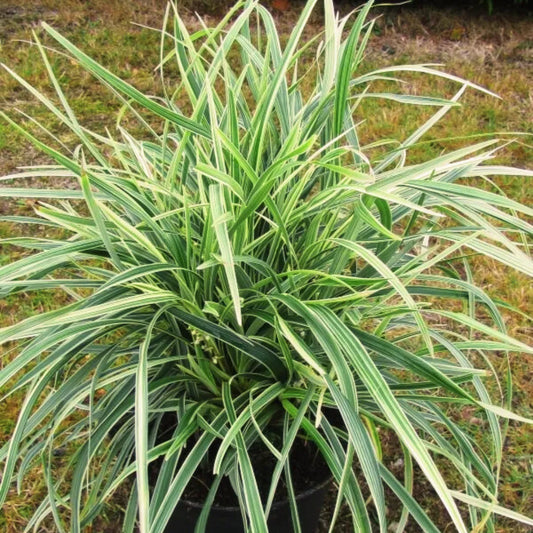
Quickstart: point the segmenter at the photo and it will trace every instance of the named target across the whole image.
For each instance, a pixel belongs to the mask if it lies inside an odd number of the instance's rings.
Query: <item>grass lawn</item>
[[[410,63],[442,63],[446,71],[470,80],[500,95],[501,100],[469,89],[463,100],[463,107],[452,111],[425,139],[413,157],[423,159],[464,143],[464,138],[480,132],[487,134],[501,133],[512,141],[498,156],[498,163],[532,168],[533,154],[533,20],[516,15],[497,15],[490,17],[482,11],[440,11],[424,6],[416,10],[396,7],[375,12],[380,14],[363,68],[370,71],[384,65]],[[37,49],[31,45],[32,30],[41,35],[38,23],[43,20],[55,27],[94,58],[144,92],[155,95],[162,89],[155,68],[159,60],[160,35],[149,27],[160,27],[165,7],[164,0],[92,0],[88,2],[73,0],[3,0],[0,4],[0,60],[46,94],[53,94]],[[114,128],[120,104],[107,89],[64,57],[51,53],[53,66],[81,123],[96,131]],[[530,516],[533,505],[533,435],[530,428],[511,421],[505,445],[507,456],[501,474],[501,504]],[[533,290],[526,277],[506,270],[495,263],[473,259],[473,277],[490,295],[505,300],[522,312],[505,313],[509,333],[526,343],[531,336],[531,324],[525,317],[531,310]],[[357,119],[364,120],[360,130],[363,143],[404,138],[432,113],[399,104],[367,99]],[[20,532],[47,491],[40,469],[36,466],[33,477],[25,480],[19,493],[14,489],[0,514],[0,530],[9,533]],[[0,70],[0,107],[13,117],[17,108],[42,122],[68,146],[71,139],[46,109],[42,106],[5,71]],[[5,123],[0,121],[0,175],[14,173],[17,167],[46,162],[44,158]],[[533,417],[533,357],[513,352],[509,357],[513,381],[513,410],[521,415]],[[0,299],[0,327],[57,306],[59,295],[44,291],[27,296]],[[407,93],[452,96],[458,87],[446,81],[413,76],[403,88]],[[16,394],[0,402],[0,446],[6,442],[14,426],[23,394]],[[511,197],[529,205],[533,204],[533,188],[523,179],[496,179],[485,186],[490,190],[500,187]],[[418,486],[419,501],[436,516],[443,531],[451,531],[447,517],[428,488]],[[117,531],[115,524],[121,510],[120,495],[91,531]],[[15,203],[0,198],[0,216],[33,214],[34,201]],[[287,35],[298,15],[298,7],[292,7],[277,13],[280,27]],[[483,423],[473,411],[463,410],[456,415],[475,428],[481,441],[486,438]],[[29,230],[0,219],[0,238],[11,237]],[[12,245],[0,248],[0,265],[8,262],[25,251]],[[497,353],[490,356],[497,373],[505,380],[507,357]],[[528,531],[512,522],[501,518],[497,531]],[[320,31],[320,15],[316,13],[307,31],[309,38]],[[385,460],[395,462],[395,443],[391,442]],[[191,26],[200,26],[194,14],[184,16]],[[46,236],[46,226],[33,226],[32,231]],[[3,360],[15,356],[6,347]],[[45,179],[36,177],[34,186],[42,185]],[[207,17],[208,22],[215,22],[217,17]],[[338,531],[350,531],[340,525]]]

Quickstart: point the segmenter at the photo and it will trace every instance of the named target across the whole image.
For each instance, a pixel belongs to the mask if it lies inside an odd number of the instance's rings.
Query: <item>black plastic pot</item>
[[[328,479],[320,484],[295,496],[302,533],[315,533],[318,527],[319,517],[327,491],[331,481]],[[213,506],[210,512],[205,533],[245,533],[240,507],[223,507]],[[202,509],[202,503],[180,501],[165,529],[165,533],[193,533],[197,521]],[[289,500],[273,503],[268,519],[268,528],[271,533],[293,533],[292,521]]]

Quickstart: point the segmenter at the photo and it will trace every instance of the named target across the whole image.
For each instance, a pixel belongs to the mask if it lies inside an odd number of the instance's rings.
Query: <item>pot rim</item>
[[[323,489],[332,482],[332,476],[329,476],[323,481],[304,491],[297,494],[295,498],[296,501],[301,500],[310,495]],[[220,512],[240,512],[240,506],[220,506],[213,504],[210,509]],[[205,502],[197,502],[184,499],[180,499],[178,504],[185,504],[194,508],[201,509],[203,508]],[[271,509],[272,510],[278,509],[285,505],[289,502],[288,498],[287,498],[273,502]]]

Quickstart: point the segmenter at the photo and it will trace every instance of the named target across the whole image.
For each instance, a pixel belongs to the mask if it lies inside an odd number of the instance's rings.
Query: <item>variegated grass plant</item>
[[[221,478],[229,476],[240,498],[246,530],[264,533],[273,498],[296,438],[314,441],[339,488],[330,528],[334,530],[342,503],[349,508],[354,532],[388,531],[386,485],[403,506],[394,530],[416,522],[425,533],[439,529],[413,495],[415,468],[433,486],[457,531],[493,530],[495,512],[531,524],[531,520],[498,505],[498,483],[505,426],[499,419],[518,418],[507,410],[509,396],[490,399],[485,381],[496,378],[486,352],[533,351],[507,334],[499,303],[473,284],[468,258],[484,255],[529,275],[533,271],[527,248],[532,210],[500,194],[475,187],[475,179],[501,175],[531,177],[530,171],[490,164],[501,144],[497,139],[480,142],[417,164],[410,163],[409,154],[426,132],[456,106],[465,90],[485,90],[429,66],[397,66],[364,74],[358,73],[374,22],[366,20],[372,3],[340,20],[330,0],[324,0],[325,32],[309,44],[301,36],[317,0],[308,1],[286,44],[281,43],[271,13],[257,2],[238,3],[217,26],[190,33],[172,5],[168,8],[161,38],[161,76],[170,65],[179,70],[179,84],[159,98],[147,96],[104,68],[49,26],[43,27],[71,58],[111,89],[124,102],[124,115],[136,117],[144,133],[129,134],[120,120],[108,137],[89,130],[77,121],[42,44],[36,41],[58,97],[53,102],[13,72],[14,76],[75,135],[79,144],[71,149],[42,127],[51,140],[41,140],[4,114],[14,127],[55,162],[1,178],[8,181],[40,176],[72,182],[63,188],[2,187],[3,197],[40,199],[34,217],[9,217],[12,222],[50,225],[62,238],[7,238],[5,244],[25,247],[35,252],[0,268],[1,295],[47,290],[65,291],[71,303],[0,330],[0,338],[17,352],[0,370],[0,382],[7,394],[27,391],[11,440],[0,451],[3,467],[0,496],[3,502],[15,477],[20,485],[35,462],[42,462],[49,493],[28,524],[31,529],[52,518],[59,531],[81,532],[120,486],[131,481],[133,488],[122,526],[125,531],[161,533],[189,481],[210,449],[215,479],[199,525],[200,531]],[[375,146],[360,146],[361,114],[366,98],[392,99],[410,105],[434,106],[434,115],[398,143],[384,140]],[[457,82],[457,94],[449,99],[372,91],[373,84],[412,72]],[[277,462],[267,498],[261,499],[249,450],[256,440],[268,447]],[[475,406],[485,417],[492,448],[482,449],[455,413],[463,406]],[[382,458],[381,435],[395,434],[403,455],[404,475],[397,477]],[[54,475],[54,449],[73,448],[66,474]],[[164,413],[175,413],[179,425],[161,441],[154,439]],[[298,69],[298,62],[312,49],[316,54],[312,68]],[[157,481],[149,479],[150,462],[161,461]],[[279,433],[279,443],[268,440],[274,427]],[[468,506],[468,513],[459,512],[458,501]]]

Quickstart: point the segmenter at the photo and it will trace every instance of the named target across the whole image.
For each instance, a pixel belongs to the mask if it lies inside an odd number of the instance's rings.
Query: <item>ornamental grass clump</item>
[[[309,43],[301,37],[317,0],[308,1],[287,42],[282,44],[271,13],[255,1],[238,2],[216,27],[189,32],[173,5],[167,10],[161,41],[162,96],[147,96],[109,71],[48,25],[44,29],[78,65],[113,90],[124,105],[115,128],[102,135],[79,124],[41,43],[36,42],[58,98],[47,97],[10,71],[77,139],[75,145],[62,144],[43,126],[36,135],[7,115],[2,116],[54,162],[1,178],[16,183],[0,190],[3,197],[39,199],[34,216],[9,217],[9,221],[50,226],[57,237],[4,239],[4,244],[25,247],[33,252],[0,267],[1,296],[47,290],[64,291],[67,304],[0,329],[0,339],[17,352],[0,370],[5,397],[23,390],[26,395],[10,440],[0,451],[3,467],[0,492],[2,502],[15,479],[21,487],[30,468],[42,463],[48,494],[29,522],[30,529],[52,519],[59,531],[79,532],[89,525],[119,488],[130,487],[122,530],[161,533],[194,476],[204,469],[214,476],[198,529],[202,529],[221,482],[228,478],[239,502],[246,531],[265,532],[278,485],[284,483],[289,500],[295,502],[288,461],[297,442],[313,442],[338,489],[330,520],[333,531],[342,504],[348,507],[354,532],[387,531],[391,525],[387,493],[398,502],[397,532],[412,524],[426,532],[439,531],[432,514],[421,507],[412,488],[423,478],[433,487],[456,531],[494,530],[495,513],[533,525],[533,521],[498,504],[498,483],[507,418],[528,422],[508,410],[508,394],[491,399],[489,383],[497,379],[486,353],[533,350],[507,334],[499,303],[472,282],[469,258],[482,255],[531,276],[533,265],[527,253],[532,208],[475,185],[496,175],[531,177],[533,172],[491,163],[503,142],[487,139],[414,164],[409,156],[426,132],[455,107],[465,90],[489,91],[428,65],[405,65],[359,73],[374,22],[367,19],[372,2],[340,19],[329,0],[324,1],[324,32]],[[402,142],[385,140],[362,146],[364,101],[370,97],[435,109],[430,118],[404,135]],[[443,78],[458,85],[452,99],[373,90],[410,73]],[[473,406],[490,434],[490,447],[479,444],[458,413],[463,406]],[[252,448],[259,445],[268,450],[275,468],[265,489],[257,479]],[[399,475],[382,456],[382,439],[397,440],[404,470]],[[52,465],[57,449],[66,450],[67,473],[57,474]],[[47,177],[51,188],[23,187],[25,178]],[[164,74],[169,67],[180,73],[172,89]]]

